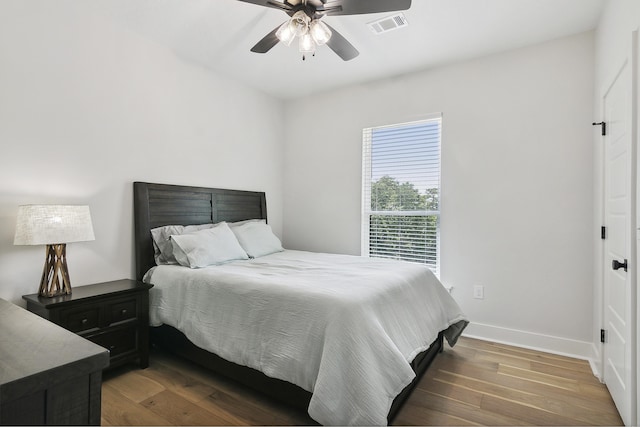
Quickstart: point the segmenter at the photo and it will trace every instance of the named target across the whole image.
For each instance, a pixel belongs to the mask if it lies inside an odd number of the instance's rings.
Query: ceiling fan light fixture
[[[289,25],[290,29],[294,34],[296,36],[300,37],[305,34],[309,31],[309,23],[311,19],[309,17],[304,11],[300,10],[293,15],[289,21]]]
[[[279,27],[276,33],[276,37],[280,40],[280,42],[287,46],[291,45],[295,37],[295,33],[292,31],[289,20]]]
[[[303,34],[299,39],[299,49],[300,53],[307,54],[312,54],[315,52],[316,44],[313,39],[313,38],[309,32]]]
[[[314,42],[318,45],[323,45],[327,43],[331,37],[332,33],[328,26],[321,21],[317,19],[311,22],[309,27],[309,31],[312,37]]]

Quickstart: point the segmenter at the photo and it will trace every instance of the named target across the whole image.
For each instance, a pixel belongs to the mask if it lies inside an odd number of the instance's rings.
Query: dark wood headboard
[[[266,196],[264,192],[260,192],[174,185],[134,182],[134,216],[136,275],[137,280],[141,280],[146,272],[155,265],[153,244],[150,230],[159,226],[172,225],[192,225],[225,221],[231,222],[249,219],[267,219]]]

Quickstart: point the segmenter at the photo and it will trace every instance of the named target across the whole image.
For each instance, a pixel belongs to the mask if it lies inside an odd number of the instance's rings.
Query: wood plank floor
[[[445,351],[438,356],[394,420],[396,425],[623,425],[606,388],[592,374],[588,362],[462,337],[454,349],[445,345]],[[132,365],[106,373],[103,380],[102,397],[102,425],[303,425],[314,424],[307,414],[272,400],[243,386],[159,350],[152,350],[149,369],[141,370]]]

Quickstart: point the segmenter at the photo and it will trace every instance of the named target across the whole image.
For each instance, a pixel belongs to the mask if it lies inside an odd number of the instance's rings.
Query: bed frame
[[[150,230],[156,227],[167,225],[186,225],[210,223],[225,221],[231,222],[256,218],[267,219],[266,196],[264,192],[260,192],[134,182],[134,211],[136,278],[141,281],[146,272],[155,265],[153,244]],[[291,383],[269,377],[257,370],[232,363],[194,345],[179,331],[172,327],[164,326],[151,328],[151,343],[180,355],[196,363],[235,380],[272,397],[306,411],[311,397],[311,393]],[[428,349],[417,356],[410,365],[416,373],[416,378],[397,396],[392,405],[388,417],[390,423],[419,380],[436,356],[443,349],[443,336],[441,332]]]

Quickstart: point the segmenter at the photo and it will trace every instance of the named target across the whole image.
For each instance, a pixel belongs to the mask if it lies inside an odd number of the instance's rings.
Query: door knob
[[[613,260],[612,263],[612,268],[613,270],[617,270],[621,268],[623,268],[626,273],[627,269],[627,259],[624,259],[624,262],[622,263],[617,260]]]

